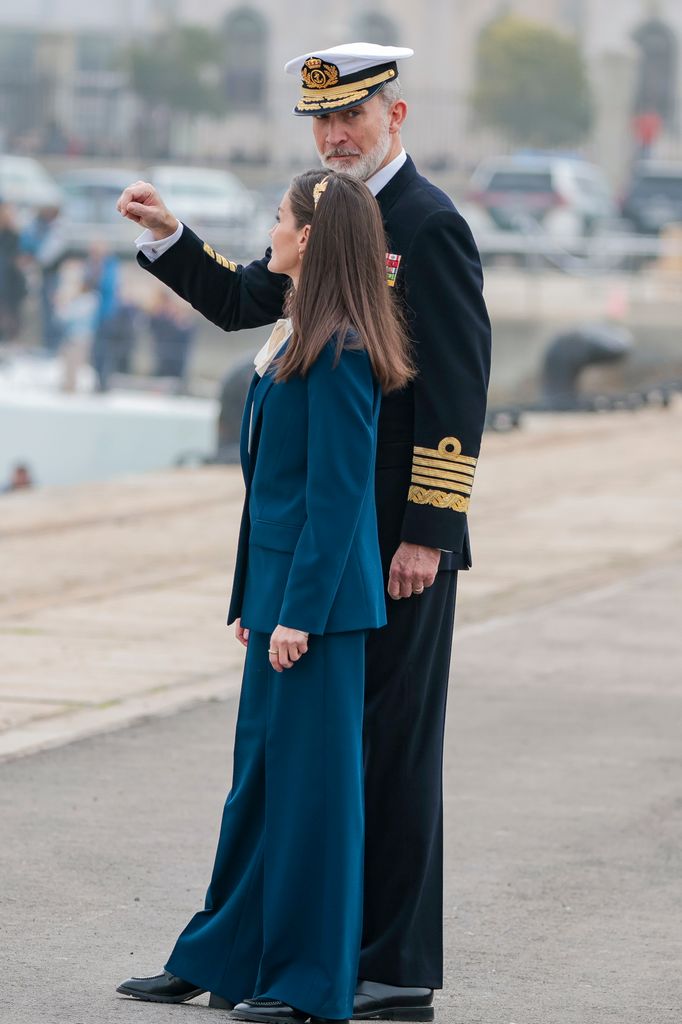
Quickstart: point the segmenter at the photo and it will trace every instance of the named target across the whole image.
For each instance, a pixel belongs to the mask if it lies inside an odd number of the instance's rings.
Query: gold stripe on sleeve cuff
[[[461,443],[456,437],[444,437],[439,443],[436,449],[419,446],[414,446],[414,456],[422,456],[439,460],[445,460],[452,463],[459,463],[474,467],[477,465],[477,459],[470,456],[461,455],[462,449]]]
[[[471,487],[465,484],[458,483],[445,479],[439,478],[423,477],[415,473],[412,473],[411,483],[416,484],[426,485],[433,488],[442,488],[469,495],[471,494]]]
[[[475,468],[460,461],[437,459],[422,457],[415,455],[413,458],[413,467],[429,467],[446,471],[451,471],[467,475],[473,479]]]
[[[469,498],[455,493],[412,485],[408,493],[408,501],[420,505],[427,505],[443,509],[450,509],[459,512],[467,513],[469,505]]]
[[[440,469],[431,469],[414,464],[412,470],[412,477],[418,476],[433,478],[441,482],[449,483],[447,482],[460,483],[466,485],[470,488],[473,483],[473,478],[465,475]]]

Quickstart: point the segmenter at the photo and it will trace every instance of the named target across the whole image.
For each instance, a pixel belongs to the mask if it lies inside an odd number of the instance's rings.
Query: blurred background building
[[[207,160],[300,167],[302,147],[312,153],[307,125],[291,122],[296,82],[283,76],[283,63],[296,53],[350,39],[411,45],[418,57],[401,72],[411,107],[409,146],[425,167],[472,166],[483,156],[510,148],[505,133],[484,128],[473,107],[480,38],[493,19],[512,14],[574,36],[587,67],[594,117],[580,147],[604,167],[617,187],[625,174],[623,155],[635,150],[639,134],[654,136],[660,157],[681,157],[680,114],[682,107],[682,4],[675,0],[533,0],[481,0],[475,5],[458,0],[433,0],[420,6],[404,0],[378,0],[370,7],[359,0],[328,4],[321,19],[319,5],[301,0],[294,9],[260,0],[207,0],[199,6],[186,0],[125,0],[119,5],[94,5],[84,0],[4,0],[0,12],[0,128],[5,148],[28,153],[126,157],[131,151],[150,159]],[[184,88],[184,75],[198,69],[201,88]],[[160,69],[165,60],[167,82]],[[196,34],[182,32],[196,25]]]
[[[141,272],[134,261],[137,226],[119,216],[115,204],[124,186],[141,177],[154,183],[173,212],[230,259],[243,263],[263,253],[276,207],[294,171],[318,164],[309,119],[292,116],[299,84],[283,67],[295,55],[354,39],[411,46],[416,54],[399,71],[409,106],[404,143],[420,168],[450,195],[469,223],[482,256],[495,339],[491,388],[492,424],[518,424],[521,407],[635,407],[656,395],[666,400],[682,379],[682,0],[423,0],[348,0],[320,5],[301,0],[294,7],[258,0],[123,0],[117,5],[70,0],[5,0],[0,4],[0,480],[10,478],[17,464],[28,464],[33,479],[46,483],[98,478],[211,455],[215,448],[230,451],[252,358],[268,329],[225,335]]]

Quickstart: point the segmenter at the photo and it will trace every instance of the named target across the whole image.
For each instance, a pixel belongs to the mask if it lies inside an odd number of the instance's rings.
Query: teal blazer
[[[365,350],[351,348],[355,335],[349,334],[343,347],[333,335],[306,376],[275,383],[273,366],[262,378],[254,375],[242,418],[241,459],[246,487],[228,624],[240,616],[243,627],[270,633],[278,624],[316,634],[378,628],[386,623],[385,598],[377,529],[374,484],[377,432],[381,393]]]

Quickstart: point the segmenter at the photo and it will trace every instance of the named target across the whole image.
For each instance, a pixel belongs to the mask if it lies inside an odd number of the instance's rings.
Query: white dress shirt
[[[160,240],[156,240],[150,230],[146,229],[136,238],[135,242],[138,250],[144,254],[150,262],[153,262],[166,252],[181,237],[183,230],[183,224],[178,221],[178,227],[174,233]],[[404,147],[397,157],[370,177],[365,183],[375,197],[404,165],[407,157]]]
[[[404,147],[399,154],[393,160],[367,179],[365,183],[375,197],[395,175],[406,162],[407,156]]]

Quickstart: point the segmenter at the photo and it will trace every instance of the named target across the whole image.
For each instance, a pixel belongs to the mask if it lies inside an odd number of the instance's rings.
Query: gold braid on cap
[[[314,207],[317,208],[321,195],[326,191],[329,181],[329,177],[327,176],[315,185],[313,191]]]

